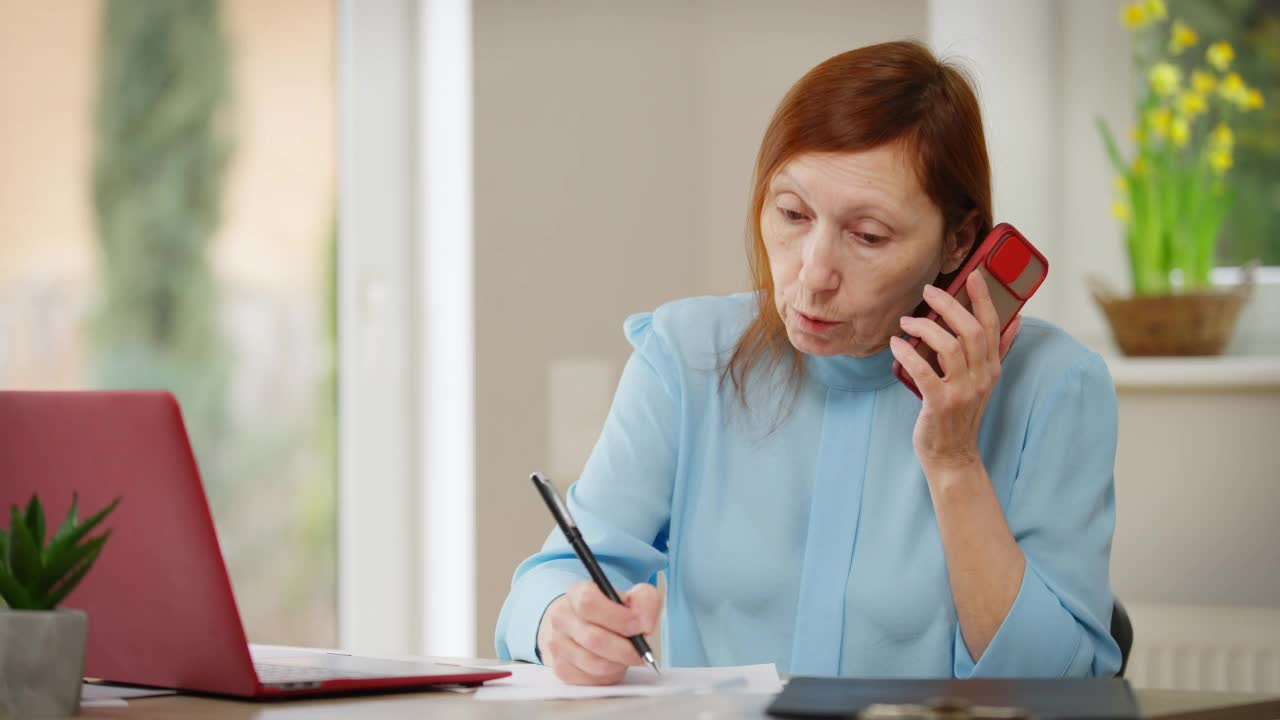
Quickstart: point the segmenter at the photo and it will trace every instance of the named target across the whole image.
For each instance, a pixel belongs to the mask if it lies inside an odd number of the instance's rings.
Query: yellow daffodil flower
[[[1219,123],[1212,132],[1212,142],[1216,148],[1221,149],[1230,150],[1234,144],[1234,135],[1230,127],[1224,123]]]
[[[1147,15],[1156,20],[1163,20],[1167,18],[1167,8],[1164,0],[1145,0],[1143,4],[1144,9]]]
[[[1116,192],[1122,194],[1128,192],[1128,181],[1126,177],[1122,175],[1116,175],[1114,179],[1114,187]]]
[[[1189,117],[1194,117],[1207,111],[1207,104],[1203,95],[1195,92],[1185,92],[1179,98],[1179,109],[1182,115]]]
[[[1264,105],[1264,99],[1262,93],[1257,89],[1251,88],[1247,90],[1244,104],[1245,110],[1250,110],[1261,109]]]
[[[1209,161],[1211,166],[1214,171],[1221,175],[1231,168],[1233,164],[1233,160],[1230,150],[1220,149],[1210,152],[1209,157]]]
[[[1127,222],[1130,216],[1130,208],[1126,203],[1119,201],[1112,202],[1111,208],[1113,216],[1118,220],[1122,222]]]
[[[1219,84],[1218,89],[1219,95],[1224,99],[1238,106],[1239,108],[1244,109],[1248,99],[1248,89],[1240,75],[1234,71],[1225,76]]]
[[[1177,93],[1181,84],[1181,70],[1169,62],[1161,62],[1153,65],[1149,74],[1150,83],[1158,95],[1169,96]]]
[[[1220,72],[1225,72],[1235,58],[1235,54],[1231,45],[1226,42],[1220,42],[1210,45],[1206,52],[1206,60]]]
[[[1170,137],[1175,146],[1180,148],[1186,146],[1189,140],[1190,134],[1190,129],[1188,121],[1184,118],[1174,118],[1170,125],[1169,130]]]
[[[1198,42],[1198,36],[1192,28],[1180,20],[1175,20],[1173,24],[1169,44],[1169,52],[1174,55],[1178,55],[1184,50],[1197,44]]]
[[[1172,118],[1172,114],[1169,109],[1161,107],[1148,112],[1147,119],[1147,123],[1154,136],[1158,138],[1163,138],[1168,135]]]
[[[1141,4],[1136,3],[1132,3],[1122,8],[1121,19],[1122,23],[1128,30],[1136,30],[1144,26],[1148,21],[1148,16],[1146,11]]]
[[[1141,155],[1135,157],[1132,168],[1133,175],[1136,177],[1141,177],[1145,176],[1146,170],[1146,161]]]
[[[1197,93],[1203,95],[1211,93],[1216,88],[1216,78],[1210,73],[1199,70],[1194,70],[1191,75],[1191,85],[1193,90]]]

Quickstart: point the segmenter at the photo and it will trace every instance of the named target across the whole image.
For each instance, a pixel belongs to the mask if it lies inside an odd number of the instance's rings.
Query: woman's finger
[[[641,621],[642,627],[641,633],[648,634],[656,632],[664,598],[658,592],[656,587],[648,583],[639,583],[625,593],[623,599],[626,606],[635,611]]]
[[[1021,325],[1021,317],[1019,313],[1010,323],[1001,336],[999,348],[999,356],[1002,361],[1015,341]]]
[[[911,335],[920,338],[937,353],[945,377],[950,378],[964,377],[967,373],[969,361],[966,355],[966,349],[958,338],[945,330],[934,321],[927,318],[904,317],[900,319],[902,328]]]
[[[892,353],[912,380],[924,398],[934,397],[939,391],[941,380],[927,361],[906,341],[895,335],[890,338],[890,348]]]
[[[585,684],[596,685],[617,683],[625,673],[627,665],[611,661],[597,655],[581,645],[567,633],[558,633],[549,652],[553,661],[553,668],[562,679],[573,684]]]
[[[600,626],[620,635],[629,636],[644,632],[643,622],[635,611],[606,597],[592,581],[581,581],[571,586],[567,594],[575,615],[595,625]]]
[[[969,293],[975,316],[983,328],[987,349],[987,358],[1002,358],[1000,347],[1001,332],[999,315],[996,309],[990,293],[990,288],[981,272],[973,272],[967,280]]]
[[[609,630],[589,622],[579,617],[574,617],[566,623],[567,634],[581,647],[596,656],[620,665],[643,665],[643,661],[628,639]]]
[[[960,341],[968,365],[973,368],[981,367],[985,363],[988,353],[988,342],[985,330],[981,322],[955,298],[935,286],[927,285],[924,291],[924,299],[939,315]]]

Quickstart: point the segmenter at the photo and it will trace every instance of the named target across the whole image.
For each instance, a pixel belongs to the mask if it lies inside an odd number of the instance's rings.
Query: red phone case
[[[977,271],[984,275],[999,317],[1002,333],[1047,277],[1048,260],[1018,231],[1010,224],[1002,223],[992,229],[945,291],[957,299],[967,309],[972,310],[972,305],[967,293],[966,280],[971,273]],[[930,346],[919,338],[904,334],[904,339],[923,356],[941,377],[942,373],[936,354]],[[899,362],[895,361],[892,372],[918,397],[921,393]],[[949,328],[936,311],[931,310],[926,317],[950,332]]]

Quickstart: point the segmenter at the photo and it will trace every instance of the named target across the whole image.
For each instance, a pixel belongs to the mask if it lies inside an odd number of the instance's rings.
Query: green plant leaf
[[[66,552],[50,553],[45,559],[45,566],[41,575],[30,587],[33,593],[38,596],[43,595],[75,568],[89,555],[96,555],[110,536],[112,531],[108,530],[103,534],[76,546],[68,548]]]
[[[103,548],[104,544],[99,544],[75,569],[67,578],[43,598],[38,601],[45,609],[54,609],[74,590],[94,564]]]
[[[4,599],[5,603],[13,610],[35,609],[34,604],[26,590],[13,574],[8,566],[0,565],[0,594]]]
[[[1164,243],[1164,217],[1162,195],[1158,185],[1163,174],[1160,155],[1148,148],[1139,152],[1148,169],[1140,176],[1135,176],[1131,182],[1131,197],[1134,212],[1128,247],[1135,294],[1161,293],[1167,286],[1167,272],[1164,268],[1167,261],[1167,248]]]
[[[70,532],[75,529],[78,519],[78,495],[73,493],[73,498],[67,513],[59,527],[54,534],[50,541],[51,545],[62,539]]]
[[[38,497],[33,493],[26,508],[26,523],[38,551],[42,550],[44,546],[46,528],[45,523],[45,515]]]
[[[1123,159],[1113,136],[1108,126],[1101,116],[1095,118],[1098,130],[1103,140],[1106,151],[1111,161],[1117,172],[1123,175],[1128,175],[1128,169]]]
[[[50,554],[57,554],[64,553],[69,548],[79,543],[81,539],[93,530],[120,502],[122,498],[118,497],[107,507],[84,522],[77,525],[49,547]]]
[[[19,512],[17,506],[11,506],[9,560],[9,565],[16,580],[26,586],[39,576],[42,569],[41,555],[34,542],[23,518]]]
[[[4,530],[0,530],[0,567],[8,567],[9,563],[8,544],[8,532]]]

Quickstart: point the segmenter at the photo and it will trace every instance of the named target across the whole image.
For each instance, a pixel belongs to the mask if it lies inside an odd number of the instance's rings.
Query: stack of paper
[[[756,693],[773,694],[781,691],[782,685],[774,664],[728,667],[698,668],[663,668],[660,676],[649,668],[635,667],[629,668],[622,682],[612,686],[583,686],[566,684],[557,677],[551,669],[540,665],[517,663],[499,667],[512,673],[510,677],[486,682],[475,694],[476,700],[498,700],[505,701],[597,698],[605,697],[662,695],[686,693]]]
[[[127,707],[127,699],[176,694],[176,690],[104,684],[92,682],[82,682],[81,707]]]

